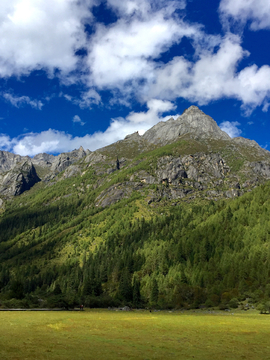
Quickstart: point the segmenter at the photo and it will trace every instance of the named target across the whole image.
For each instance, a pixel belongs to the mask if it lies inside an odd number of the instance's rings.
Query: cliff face
[[[37,174],[35,168],[31,162],[32,161],[27,161],[16,165],[8,172],[4,175],[0,175],[0,192],[4,197],[8,198],[22,194],[24,191],[28,190],[35,184],[40,181],[40,179]]]
[[[192,106],[185,110],[182,115],[175,120],[172,118],[165,122],[160,122],[156,125],[147,131],[143,136],[143,138],[154,144],[163,145],[170,143],[174,141],[179,137],[186,134],[192,134],[193,138],[198,138],[203,139],[210,138],[215,139],[230,140],[230,137],[218,127],[217,123],[209,116],[203,113],[197,106]]]
[[[100,188],[95,200],[95,205],[104,207],[113,204],[121,199],[130,197],[133,192],[137,191],[146,196],[146,200],[150,204],[166,199],[177,201],[183,199],[189,201],[197,197],[208,199],[214,199],[236,197],[264,182],[270,178],[270,152],[262,148],[255,142],[241,137],[232,139],[222,131],[211,117],[205,114],[197,106],[191,106],[176,120],[172,119],[159,123],[150,129],[142,136],[137,133],[128,136],[123,140],[94,152],[81,148],[68,153],[63,153],[57,156],[46,154],[39,154],[32,158],[12,154],[4,151],[0,151],[0,206],[4,204],[5,200],[21,194],[41,180],[45,186],[51,186],[56,182],[72,177],[81,177],[91,169],[96,180],[95,184],[79,188],[82,193],[92,188],[96,190]]]
[[[4,151],[0,151],[0,196],[1,198],[0,207],[3,206],[3,200],[8,199],[21,194],[27,190],[28,190],[38,182],[42,181],[47,182],[51,180],[57,176],[57,174],[68,168],[75,162],[85,157],[90,151],[86,151],[81,147],[80,149],[67,153],[63,153],[57,156],[55,156],[48,154],[38,154],[33,158],[17,155]],[[74,171],[72,172],[70,176],[74,175]]]

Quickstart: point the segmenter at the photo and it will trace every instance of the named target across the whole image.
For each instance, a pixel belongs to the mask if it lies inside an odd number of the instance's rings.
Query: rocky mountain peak
[[[187,134],[191,134],[195,138],[211,138],[215,139],[230,140],[229,135],[222,131],[214,120],[209,116],[204,113],[196,106],[191,106],[183,112],[183,114],[175,120],[170,119],[165,122],[160,122],[156,125],[147,131],[143,136],[147,140],[152,143],[157,144],[164,145],[171,142],[175,141],[180,136]]]
[[[185,114],[193,114],[197,113],[204,114],[197,106],[193,105],[183,111],[182,115]]]

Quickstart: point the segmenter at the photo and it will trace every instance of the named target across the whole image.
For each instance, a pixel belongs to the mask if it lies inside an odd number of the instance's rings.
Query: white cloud
[[[265,112],[267,112],[270,105],[270,103],[266,101],[264,102],[266,103],[264,103],[262,111]]]
[[[141,112],[137,113],[132,111],[126,118],[124,129],[126,126],[125,133],[129,128],[129,133],[136,132],[134,131],[139,131],[140,136],[141,135],[152,126],[162,120],[167,120],[173,116],[169,115],[165,119],[161,119],[161,114],[175,109],[177,107],[168,101],[164,101],[155,99],[152,99],[146,103],[149,110],[146,112]]]
[[[0,150],[9,151],[12,149],[13,143],[9,136],[4,134],[0,134]]]
[[[98,93],[97,91],[92,88],[88,90],[84,92],[82,92],[79,98],[74,97],[67,94],[60,93],[59,97],[63,96],[66,100],[71,102],[77,105],[82,109],[88,108],[90,110],[93,104],[97,105],[101,103],[101,97]]]
[[[85,121],[84,123],[78,115],[76,115],[74,116],[72,121],[74,122],[72,123],[78,123],[82,126],[85,125]]]
[[[74,83],[87,85],[89,89],[78,98],[68,95],[61,95],[83,109],[103,103],[98,90],[108,89],[115,95],[115,99],[111,100],[111,104],[118,102],[126,106],[133,97],[144,103],[156,99],[172,101],[178,98],[183,98],[201,105],[205,105],[214,100],[225,98],[232,98],[241,101],[244,112],[247,116],[258,106],[263,106],[263,111],[267,111],[270,94],[270,66],[266,65],[259,68],[255,65],[249,66],[238,72],[238,65],[248,53],[241,47],[241,38],[228,34],[222,39],[220,35],[207,35],[201,25],[188,23],[185,18],[180,18],[173,13],[177,9],[185,9],[185,0],[166,1],[162,0],[129,0],[125,1],[107,0],[106,5],[116,12],[118,17],[116,22],[107,26],[95,23],[91,11],[93,5],[101,0],[2,0],[0,10],[0,77],[29,74],[36,69],[44,69],[48,71],[49,76],[53,77],[56,69],[60,70],[60,78],[67,84]],[[270,2],[263,0],[222,0],[220,4],[220,12],[223,19],[233,18],[241,22],[251,21],[252,29],[268,28],[270,24]],[[191,61],[180,55],[184,50],[179,48],[179,54],[168,63],[161,63],[161,55],[173,45],[180,44],[183,37],[189,39],[196,53]],[[7,93],[4,97],[15,106],[26,104],[38,109],[42,107],[42,102],[25,97],[16,97]],[[93,25],[94,33],[88,36],[83,29],[86,22]],[[76,55],[76,51],[82,47],[88,50],[83,60]]]
[[[116,23],[109,27],[99,25],[95,34],[92,38],[89,45],[89,54],[87,63],[91,71],[91,76],[90,81],[100,88],[119,88],[123,89],[123,85],[129,81],[132,85],[133,92],[137,81],[143,79],[148,81],[153,79],[155,75],[154,71],[160,65],[152,60],[159,57],[161,53],[169,49],[171,45],[180,42],[183,36],[195,37],[199,31],[198,26],[191,26],[179,20],[177,21],[172,17],[166,18],[164,12],[160,10],[149,17],[143,19],[135,17],[130,21],[123,19],[119,19]]]
[[[155,11],[163,9],[168,15],[172,13],[177,9],[184,9],[186,5],[186,0],[157,0],[153,1],[137,0],[128,0],[124,1],[114,0],[107,0],[107,4],[115,11],[120,15],[125,17],[135,15],[142,17],[146,17],[150,15]]]
[[[2,96],[4,97],[4,99],[11,103],[14,106],[18,108],[23,105],[25,104],[29,105],[33,108],[40,110],[41,110],[44,104],[39,100],[31,99],[27,96],[20,96],[20,97],[12,95],[13,94],[8,93],[4,93]]]
[[[148,13],[151,7],[149,2],[148,2],[144,0],[128,0],[124,1],[114,0],[108,0],[107,3],[110,7],[114,9],[119,15],[131,15],[135,13],[138,13],[143,14]]]
[[[76,99],[75,102],[76,103],[83,109],[86,108],[91,108],[92,103],[93,104],[98,105],[101,101],[101,96],[93,89],[89,89],[89,90],[81,94],[81,98],[80,99]]]
[[[5,135],[0,135],[0,148],[6,150],[12,151],[16,154],[33,156],[39,153],[45,152],[50,153],[57,153],[69,151],[82,146],[86,149],[94,150],[110,144],[122,139],[127,135],[137,131],[142,134],[147,130],[158,122],[162,120],[161,115],[176,108],[171,102],[152,99],[147,103],[149,111],[137,113],[132,112],[125,118],[112,119],[110,126],[106,130],[105,132],[97,132],[91,135],[88,134],[82,137],[72,137],[72,135],[57,130],[51,129],[38,133],[30,133],[22,135],[20,137],[11,139]],[[166,120],[173,116],[169,115],[164,119]],[[174,117],[178,117],[178,115],[173,115]]]
[[[164,101],[155,99],[152,99],[146,103],[149,110],[146,112],[139,112],[141,113],[131,112],[126,118],[129,122],[137,124],[138,123],[144,123],[148,125],[156,124],[160,119],[160,114],[173,110],[176,108],[172,103],[168,101]]]
[[[222,130],[225,132],[232,138],[240,136],[240,134],[243,132],[237,127],[240,126],[240,123],[236,121],[235,122],[223,121],[219,126],[221,129]]]
[[[250,28],[253,30],[270,29],[270,2],[267,0],[222,0],[219,8],[223,22],[225,23],[232,18],[232,19],[241,23],[245,25],[247,21],[251,21]]]
[[[1,0],[0,15],[0,76],[4,77],[14,75],[28,74],[35,69],[46,68],[51,74],[56,67],[66,74],[75,69],[77,64],[77,58],[74,52],[86,44],[86,36],[84,32],[84,26],[85,18],[92,17],[89,8],[94,2],[94,0],[88,0],[79,2],[74,0]]]
[[[249,66],[237,73],[237,67],[239,63],[244,57],[250,55],[240,46],[240,37],[229,35],[223,39],[217,52],[215,52],[211,49],[202,53],[196,62],[187,61],[184,57],[176,57],[169,63],[164,65],[157,70],[155,79],[148,89],[147,96],[164,99],[171,100],[181,97],[193,102],[203,105],[207,104],[211,101],[223,98],[234,98],[242,101],[242,107],[247,115],[256,107],[265,103],[265,99],[270,96],[270,84],[268,79],[270,78],[270,67],[266,65],[259,68],[255,65]]]

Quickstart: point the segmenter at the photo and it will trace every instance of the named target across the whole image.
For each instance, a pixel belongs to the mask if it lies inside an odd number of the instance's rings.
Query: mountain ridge
[[[38,154],[33,157],[16,155],[5,151],[0,151],[0,194],[2,206],[4,201],[22,193],[40,181],[47,183],[58,178],[58,174],[64,172],[62,178],[72,177],[87,171],[83,167],[96,166],[98,174],[102,174],[104,170],[98,170],[98,168],[107,167],[106,174],[111,174],[129,163],[132,167],[132,159],[171,144],[175,144],[179,141],[186,141],[193,144],[189,150],[187,147],[183,155],[190,155],[202,152],[201,158],[210,159],[208,165],[204,165],[199,161],[187,167],[179,160],[173,160],[179,171],[174,170],[178,175],[167,173],[168,177],[161,180],[159,169],[156,174],[147,174],[137,176],[138,181],[146,183],[158,183],[167,182],[173,186],[179,186],[175,182],[176,177],[189,179],[184,182],[187,186],[192,186],[191,182],[195,182],[195,187],[205,189],[203,184],[199,185],[197,181],[208,182],[211,171],[206,177],[195,168],[198,165],[208,169],[216,165],[209,165],[214,160],[206,154],[212,151],[218,154],[219,161],[226,164],[226,152],[237,158],[239,164],[245,165],[246,171],[251,177],[255,174],[261,176],[261,179],[252,179],[253,183],[261,183],[263,177],[268,180],[270,173],[270,152],[260,147],[254,140],[250,140],[240,137],[231,139],[225,132],[220,129],[215,121],[209,116],[205,114],[196,106],[191,106],[182,113],[176,120],[172,118],[164,122],[160,122],[141,135],[136,132],[127,136],[122,140],[92,152],[81,147],[70,152],[60,154],[56,156],[44,153]],[[121,159],[117,169],[116,162],[117,158]],[[239,189],[234,192],[240,194]],[[250,171],[253,165],[254,171]],[[183,178],[180,174],[185,174]],[[235,183],[240,182],[235,179]]]

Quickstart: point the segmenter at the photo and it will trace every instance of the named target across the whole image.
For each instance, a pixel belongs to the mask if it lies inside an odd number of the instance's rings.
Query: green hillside
[[[161,157],[220,151],[233,171],[240,171],[248,156],[256,156],[250,152],[240,154],[220,142],[204,143],[184,138],[178,142],[140,154],[132,159],[126,160],[121,169],[112,173],[108,172],[111,159],[116,159],[117,153],[107,154],[107,161],[90,166],[81,159],[78,163],[82,172],[66,179],[62,173],[48,183],[39,182],[30,190],[8,202],[0,220],[0,298],[2,306],[12,307],[23,306],[43,307],[62,306],[72,306],[82,302],[88,306],[115,306],[128,304],[135,307],[186,308],[195,308],[201,305],[226,307],[233,306],[247,298],[255,304],[268,302],[270,295],[270,249],[269,244],[270,222],[270,182],[265,183],[235,199],[207,200],[203,191],[197,196],[174,201],[165,197],[149,204],[149,194],[159,194],[171,185],[165,184],[147,184],[141,187],[130,185],[131,176],[136,177],[140,171],[147,171],[150,175],[156,172],[158,161]],[[116,189],[125,194],[108,206],[100,206],[100,200],[111,196],[111,189]],[[240,174],[244,181],[246,176],[244,172]],[[222,186],[226,189],[226,176]]]

